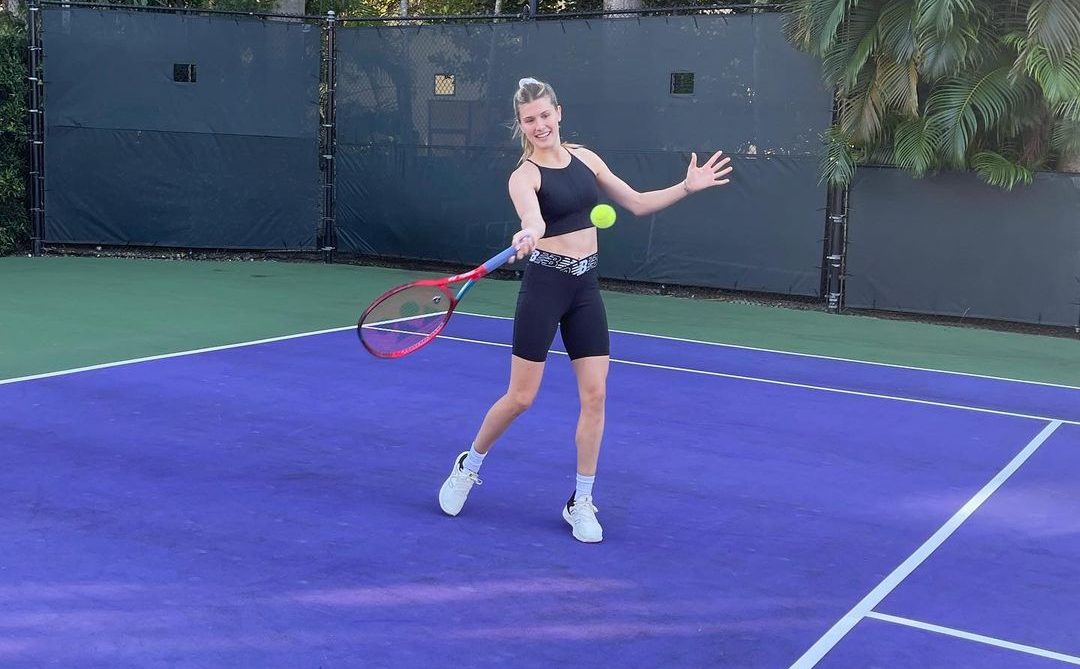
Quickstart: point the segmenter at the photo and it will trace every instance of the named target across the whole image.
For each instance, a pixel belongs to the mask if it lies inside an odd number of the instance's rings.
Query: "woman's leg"
[[[581,407],[576,432],[577,458],[577,474],[590,477],[595,475],[602,436],[604,431],[607,375],[610,363],[610,346],[606,313],[595,272],[593,270],[579,278],[580,285],[573,304],[561,323],[563,340],[575,370]]]
[[[573,364],[577,379],[581,406],[576,434],[577,456],[577,471],[574,494],[563,508],[562,514],[565,521],[571,525],[573,536],[580,541],[588,543],[600,542],[603,538],[603,530],[596,516],[597,509],[593,503],[592,490],[604,427],[605,413],[606,380],[610,357],[603,355],[573,359]]]
[[[462,453],[455,458],[450,474],[441,487],[439,493],[439,505],[446,514],[453,516],[459,515],[473,486],[480,483],[478,472],[484,456],[496,440],[509,426],[512,422],[532,404],[538,390],[544,369],[544,362],[533,362],[513,355],[511,365],[511,377],[508,391],[494,403],[487,413],[470,450]]]
[[[532,405],[540,386],[545,365],[544,361],[536,362],[516,356],[512,356],[510,380],[507,392],[494,403],[487,413],[473,443],[475,450],[481,454],[486,454],[493,444],[505,431],[513,421]]]
[[[440,505],[444,512],[453,516],[460,512],[473,485],[480,483],[478,473],[484,457],[494,443],[517,417],[532,405],[541,384],[548,349],[554,337],[561,313],[560,303],[566,303],[565,291],[558,290],[558,285],[551,286],[553,276],[555,281],[559,280],[558,271],[540,267],[553,275],[546,278],[530,264],[526,269],[515,315],[513,352],[509,388],[489,409],[470,449],[456,457],[451,472],[441,488],[439,495]]]
[[[606,390],[608,370],[610,365],[610,353],[606,314],[595,273],[591,272],[580,279],[582,283],[572,308],[563,319],[561,324],[564,344],[572,361],[577,380],[580,403],[580,412],[576,431],[577,463],[575,492],[563,509],[563,518],[573,527],[573,536],[580,541],[591,543],[603,541],[602,528],[596,517],[596,508],[592,502],[592,490],[605,423]]]
[[[539,389],[549,348],[553,340],[561,318],[572,296],[572,282],[557,270],[529,263],[526,267],[516,307],[513,332],[513,352],[508,390],[490,407],[472,445],[478,454],[485,454],[515,419],[531,406]]]
[[[577,460],[577,474],[590,477],[595,475],[605,422],[606,384],[610,360],[609,355],[578,358],[572,362],[576,374],[581,407],[576,432]]]

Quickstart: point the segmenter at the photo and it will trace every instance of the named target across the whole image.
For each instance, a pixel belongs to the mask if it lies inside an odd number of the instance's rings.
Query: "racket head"
[[[357,324],[357,334],[363,346],[374,356],[389,359],[399,358],[415,351],[435,339],[445,326],[450,317],[457,302],[454,294],[445,283],[427,282],[417,282],[396,288],[382,295],[365,310]]]

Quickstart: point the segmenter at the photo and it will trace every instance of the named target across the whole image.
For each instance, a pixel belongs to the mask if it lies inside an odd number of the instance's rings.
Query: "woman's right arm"
[[[539,173],[535,168],[529,169],[524,165],[512,173],[508,186],[510,196],[521,222],[521,230],[513,236],[513,245],[518,248],[517,260],[531,253],[537,241],[545,235],[546,225],[542,217],[538,200],[536,195],[539,185]]]

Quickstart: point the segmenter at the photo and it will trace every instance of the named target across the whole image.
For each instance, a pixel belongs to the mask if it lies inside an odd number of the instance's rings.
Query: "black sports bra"
[[[590,212],[599,200],[599,189],[595,175],[587,165],[571,153],[570,163],[565,168],[547,168],[529,160],[541,170],[541,185],[537,195],[542,217],[546,225],[545,238],[557,236],[592,227]]]

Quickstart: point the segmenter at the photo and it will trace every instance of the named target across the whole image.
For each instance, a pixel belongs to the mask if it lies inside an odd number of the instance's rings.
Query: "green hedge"
[[[28,170],[26,125],[27,71],[25,26],[22,18],[3,11],[0,15],[0,256],[28,249],[30,236],[25,190]]]

